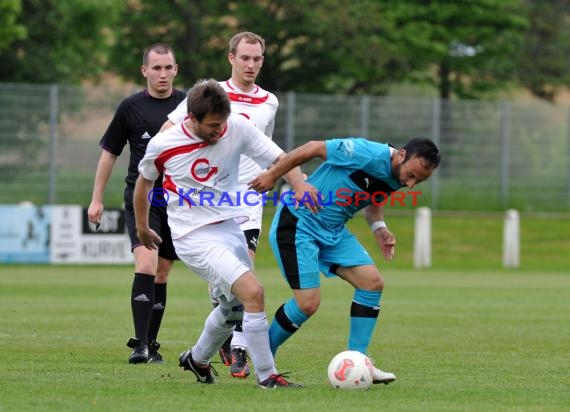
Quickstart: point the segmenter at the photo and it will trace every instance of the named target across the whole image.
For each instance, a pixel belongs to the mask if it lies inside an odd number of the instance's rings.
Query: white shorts
[[[263,204],[261,204],[262,199],[260,194],[259,201],[261,203],[249,206],[243,208],[244,213],[248,216],[248,220],[240,225],[240,229],[243,231],[254,229],[261,230],[262,224]],[[252,199],[251,202],[255,202]]]
[[[178,257],[193,271],[211,285],[212,297],[217,298],[223,295],[229,302],[235,298],[231,291],[232,285],[238,278],[247,272],[253,270],[244,234],[237,223],[232,219],[215,224],[205,225],[178,239],[172,239]]]

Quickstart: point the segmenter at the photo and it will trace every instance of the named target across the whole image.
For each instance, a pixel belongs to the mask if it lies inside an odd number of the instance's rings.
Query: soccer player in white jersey
[[[188,94],[189,119],[157,135],[149,144],[145,155],[139,165],[139,177],[135,185],[134,204],[137,232],[138,237],[147,248],[155,249],[162,239],[148,226],[149,200],[154,181],[162,172],[169,224],[176,253],[189,268],[210,284],[214,296],[219,302],[206,319],[204,328],[195,346],[180,355],[179,366],[194,373],[199,383],[214,383],[210,360],[232,332],[234,322],[243,320],[243,331],[253,363],[258,383],[262,388],[301,387],[290,382],[277,372],[269,344],[268,324],[265,312],[263,288],[253,272],[244,235],[238,223],[248,218],[243,209],[234,205],[238,204],[240,154],[246,154],[265,168],[283,156],[283,151],[248,120],[237,114],[230,115],[230,102],[227,94],[217,81],[211,80],[197,82]],[[303,178],[298,167],[284,176],[297,193],[310,193],[316,204],[318,194]]]
[[[272,137],[278,105],[278,98],[273,94],[254,84],[264,61],[265,42],[263,38],[253,32],[242,32],[233,36],[229,43],[228,60],[232,67],[231,78],[220,83],[229,96],[232,113],[238,113],[251,120],[257,128],[267,136]],[[220,356],[222,361],[226,366],[230,366],[230,375],[237,378],[245,378],[250,374],[246,355],[247,346],[242,331],[242,325],[238,323],[232,336],[224,344],[220,350]],[[254,261],[256,249],[261,231],[263,206],[260,200],[256,206],[245,206],[249,220],[239,226],[246,236],[250,258]],[[247,184],[263,171],[249,156],[241,155],[239,177],[240,189],[243,193],[248,191]],[[183,100],[169,116],[162,130],[184,121],[188,114],[187,100]],[[211,295],[214,306],[219,304]]]

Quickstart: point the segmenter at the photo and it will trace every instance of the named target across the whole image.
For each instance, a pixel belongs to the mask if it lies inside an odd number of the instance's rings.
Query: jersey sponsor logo
[[[264,95],[266,96],[260,97],[256,97],[248,95],[237,93],[231,92],[227,92],[228,96],[230,99],[230,101],[237,102],[252,104],[261,104],[265,103],[268,99],[269,98],[269,94]]]
[[[202,158],[198,158],[200,159],[195,160],[191,166],[190,171],[192,176],[196,181],[200,182],[204,182],[210,179],[211,176],[218,172],[218,168],[215,166],[210,166],[208,159]]]
[[[145,132],[141,137],[141,139],[146,140],[151,139],[152,136],[146,131]]]

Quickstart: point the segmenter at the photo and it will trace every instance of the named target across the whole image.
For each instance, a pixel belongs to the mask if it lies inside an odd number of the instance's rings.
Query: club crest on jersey
[[[195,160],[191,166],[190,169],[191,174],[194,179],[199,182],[204,182],[210,179],[211,176],[217,173],[218,169],[216,166],[210,166],[208,159],[202,158]]]

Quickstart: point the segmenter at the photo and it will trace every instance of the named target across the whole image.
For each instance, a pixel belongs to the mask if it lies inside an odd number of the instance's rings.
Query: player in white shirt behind
[[[180,355],[179,366],[194,373],[198,381],[207,384],[215,383],[210,360],[232,332],[235,322],[243,320],[243,331],[254,367],[258,385],[263,388],[289,388],[302,386],[289,382],[277,372],[269,344],[268,325],[264,304],[264,290],[252,269],[252,262],[248,255],[245,237],[237,222],[247,219],[243,208],[236,207],[239,188],[238,177],[241,153],[248,155],[265,169],[284,155],[283,151],[244,117],[236,114],[230,115],[230,102],[227,94],[217,81],[211,79],[197,82],[188,94],[189,117],[186,121],[158,134],[150,141],[145,154],[139,165],[139,173],[134,192],[134,207],[138,239],[149,249],[156,249],[162,239],[149,227],[148,215],[155,179],[163,172],[164,197],[167,201],[167,213],[174,246],[179,257],[190,269],[210,284],[214,296],[219,302],[206,319],[203,331],[193,347]],[[318,205],[318,192],[306,182],[297,167],[284,176],[298,195],[298,200],[309,194],[314,205]]]
[[[278,100],[276,96],[255,84],[264,60],[265,42],[263,38],[253,32],[242,32],[233,36],[229,43],[228,60],[232,67],[231,78],[219,83],[227,93],[231,103],[231,111],[242,115],[254,123],[256,127],[268,137],[272,137],[278,105]],[[242,332],[242,325],[237,323],[233,336],[228,339],[220,349],[220,356],[222,361],[226,366],[230,366],[230,375],[237,378],[247,378],[249,371],[246,354],[247,344]],[[259,195],[257,204],[252,206],[244,206],[244,210],[250,218],[239,226],[246,236],[248,247],[248,253],[254,263],[256,250],[261,231],[263,206]],[[260,174],[262,170],[259,165],[246,155],[241,155],[239,177],[240,190],[244,193],[249,191],[247,184]],[[186,98],[168,116],[168,121],[163,125],[162,130],[184,121],[188,115],[188,107]],[[209,291],[214,306],[219,304]]]

